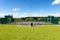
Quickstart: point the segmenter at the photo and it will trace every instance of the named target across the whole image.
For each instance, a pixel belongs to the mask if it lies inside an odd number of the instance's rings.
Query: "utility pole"
[[[32,8],[32,6],[30,6],[30,17],[31,19]],[[31,20],[30,19],[30,21],[31,21]]]
[[[32,17],[32,6],[30,6],[30,25],[33,26],[33,23],[31,19]]]

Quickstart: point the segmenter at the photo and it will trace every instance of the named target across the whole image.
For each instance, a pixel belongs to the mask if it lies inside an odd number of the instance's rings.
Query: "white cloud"
[[[54,14],[49,14],[49,15],[57,17],[60,17],[60,13],[52,13]]]
[[[12,15],[14,16],[12,17],[16,18],[27,17],[46,17],[50,15],[51,16],[60,17],[60,13],[55,13],[43,14],[32,13],[30,16],[29,13],[17,14],[18,13]]]
[[[59,4],[60,4],[60,0],[54,0],[52,4],[52,5]]]
[[[0,19],[2,17],[3,19],[5,15],[9,15],[6,13],[0,13]]]
[[[35,13],[31,13],[31,17],[43,17],[47,16],[47,15]]]
[[[14,8],[13,11],[18,11],[22,9],[19,8]]]
[[[13,18],[17,18],[26,17],[30,17],[30,14],[29,16],[30,13],[24,13],[20,14],[18,13],[14,13],[12,14],[12,13],[10,14],[5,13],[0,13],[0,18],[5,16],[6,15],[11,15],[11,14],[14,15],[13,16]],[[31,15],[31,17],[45,17],[49,15],[57,17],[60,17],[60,13],[55,13],[43,14],[31,13]]]
[[[12,14],[4,13],[0,13],[0,18],[5,16],[6,15],[13,15],[13,18],[17,18],[26,17],[36,17],[43,16],[42,14],[40,15],[41,14],[31,13],[31,16],[30,13],[21,13],[23,14],[15,13],[10,13]],[[46,16],[46,15],[45,14],[45,16]]]

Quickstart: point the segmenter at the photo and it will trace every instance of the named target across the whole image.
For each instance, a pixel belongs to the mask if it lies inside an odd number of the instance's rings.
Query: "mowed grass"
[[[23,27],[25,26],[13,25],[8,25],[4,24],[6,25],[0,25],[0,40],[60,40],[60,26],[54,25],[45,25],[37,26],[29,27],[31,26],[27,26]]]

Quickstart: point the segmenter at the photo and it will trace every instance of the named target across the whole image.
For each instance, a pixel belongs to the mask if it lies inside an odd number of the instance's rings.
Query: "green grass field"
[[[36,26],[30,27],[26,26],[28,27],[24,26],[26,27],[23,26],[23,27],[16,25],[0,25],[0,40],[60,40],[60,26],[54,25],[48,25]]]

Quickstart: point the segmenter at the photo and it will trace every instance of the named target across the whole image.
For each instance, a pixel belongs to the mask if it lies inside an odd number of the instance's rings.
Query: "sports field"
[[[25,26],[13,25],[9,25],[3,24],[1,25],[0,26],[0,40],[60,40],[60,26],[58,25],[47,25],[35,26],[29,27],[31,26]]]

